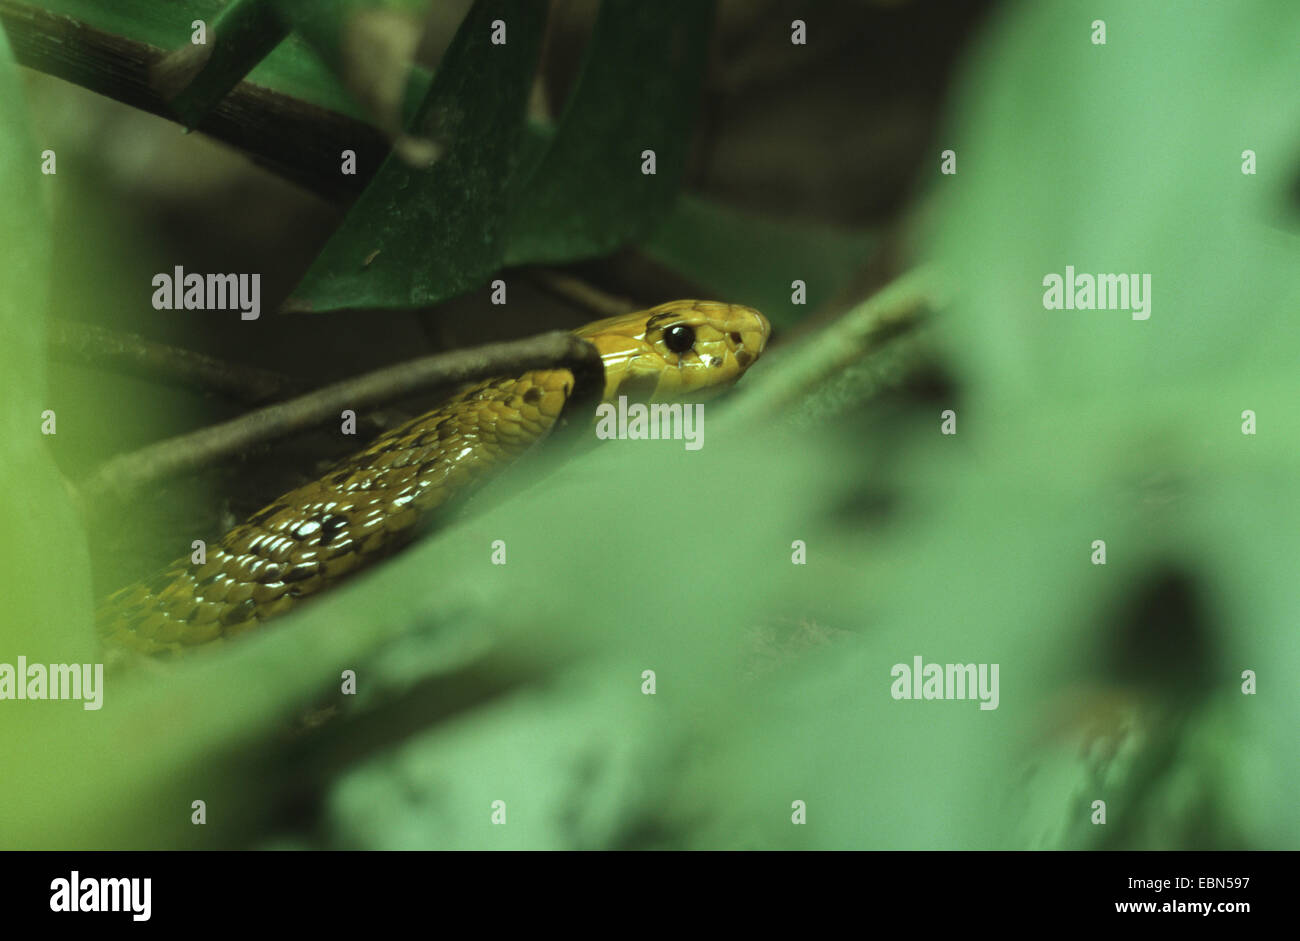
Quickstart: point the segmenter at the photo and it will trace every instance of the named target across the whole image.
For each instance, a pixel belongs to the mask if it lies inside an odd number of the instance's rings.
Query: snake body
[[[106,646],[146,655],[168,654],[242,634],[408,543],[422,523],[551,434],[576,385],[569,369],[547,369],[489,379],[462,388],[441,406],[381,435],[365,449],[338,462],[320,477],[281,496],[210,545],[202,565],[183,557],[146,582],[129,586],[109,596],[97,611],[97,625]],[[573,332],[598,347],[605,370],[604,402],[625,395],[636,402],[706,398],[732,385],[763,351],[771,329],[764,317],[750,308],[717,302],[685,300],[591,323]]]

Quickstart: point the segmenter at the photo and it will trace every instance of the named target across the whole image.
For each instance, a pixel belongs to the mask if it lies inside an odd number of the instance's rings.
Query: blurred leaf
[[[714,11],[713,0],[664,0],[650,5],[631,0],[603,0],[575,89],[571,94],[553,142],[534,172],[522,179],[506,257],[507,264],[570,261],[604,255],[644,234],[666,213],[680,184],[690,148]],[[655,152],[656,174],[642,174],[642,152]]]
[[[41,173],[42,155],[31,139],[22,88],[5,32],[0,28],[0,251],[5,266],[0,282],[0,372],[5,378],[5,393],[0,409],[0,438],[5,442],[0,471],[0,492],[5,495],[0,514],[0,566],[4,603],[0,618],[0,662],[17,668],[20,656],[44,664],[94,662],[96,645],[91,624],[90,572],[84,537],[68,491],[42,434],[43,411],[54,410],[59,434],[77,435],[75,420],[60,408],[62,396],[47,385],[45,335],[51,251],[45,192],[59,180]],[[82,709],[81,702],[7,701],[0,704],[0,738],[5,742],[5,799],[0,802],[0,832],[7,847],[58,803],[50,799],[67,789],[67,783],[45,763],[53,728],[76,740],[93,733],[96,714]],[[40,755],[42,760],[23,760],[23,756]]]
[[[57,185],[58,176],[41,174],[42,156],[30,137],[22,88],[5,34],[0,30],[0,181],[5,189],[0,202],[0,248],[6,265],[0,283],[0,371],[5,377],[6,392],[0,412],[0,436],[5,442],[5,459],[0,465],[0,492],[7,494],[0,524],[0,568],[6,585],[0,662],[11,662],[18,654],[60,662],[88,660],[91,649],[89,572],[84,540],[67,488],[42,435],[43,411],[54,410],[58,434],[78,433],[68,414],[59,413],[60,397],[46,382],[45,324],[51,251],[46,189]]]
[[[355,307],[403,307],[433,303],[474,288],[500,266],[507,214],[506,190],[515,165],[543,25],[542,8],[526,0],[479,0],[461,26],[412,125],[412,134],[433,139],[446,149],[442,157],[430,167],[418,170],[391,154],[310,269],[288,304],[294,309],[319,310]],[[505,45],[491,44],[491,22],[499,18],[510,24]]]
[[[663,710],[641,693],[637,665],[608,663],[597,669],[561,671],[550,685],[535,686],[477,711],[463,722],[436,726],[345,775],[331,793],[325,815],[331,847],[358,849],[600,849],[618,845],[636,825],[637,815],[658,791],[653,780],[669,759],[661,732]],[[504,801],[505,827],[493,823],[494,802]]]
[[[307,41],[338,76],[371,117],[373,123],[395,136],[401,134],[406,88],[413,78],[412,67],[430,0],[269,0],[285,22]],[[423,74],[414,75],[414,81],[423,88],[426,83]],[[398,146],[415,148],[414,141],[399,140]]]
[[[1217,5],[1192,17],[1176,7],[1113,2],[1038,4],[1009,16],[977,59],[952,110],[963,141],[959,173],[937,183],[944,209],[932,218],[933,249],[948,262],[968,301],[948,324],[949,347],[961,354],[963,371],[981,393],[1000,398],[1089,398],[1101,390],[1129,389],[1138,398],[1152,387],[1191,378],[1202,387],[1217,385],[1227,417],[1247,406],[1249,381],[1262,369],[1292,369],[1300,352],[1300,326],[1293,314],[1300,300],[1296,242],[1273,228],[1300,163],[1300,100],[1294,89],[1300,67],[1300,7],[1261,0]],[[1150,273],[1153,296],[1149,321],[1135,321],[1124,311],[1044,310],[1043,277],[1071,265],[1080,273]],[[1249,148],[1259,154],[1259,175],[1241,173],[1241,153]],[[1107,22],[1107,45],[1092,45],[1089,24],[1096,18]]]
[[[1282,803],[1300,764],[1294,734],[1286,742],[1272,717],[1295,712],[1295,697],[1279,689],[1243,698],[1239,673],[1260,663],[1295,664],[1297,650],[1277,587],[1290,583],[1300,512],[1278,481],[1296,479],[1300,421],[1291,405],[1300,335],[1293,313],[1300,299],[1295,213],[1279,213],[1300,164],[1300,105],[1293,92],[1300,54],[1293,40],[1300,12],[1256,2],[1221,6],[1191,19],[1167,7],[1103,3],[1026,6],[1006,16],[976,57],[957,103],[959,174],[937,182],[941,209],[930,220],[932,253],[961,291],[939,331],[962,381],[961,436],[983,456],[984,475],[1022,482],[1022,495],[1001,505],[1006,522],[1047,540],[1022,569],[1023,584],[1059,598],[1055,652],[1042,650],[1043,666],[1073,650],[1080,659],[1038,691],[1044,710],[1068,681],[1136,702],[1143,745],[1122,758],[1130,773],[1101,775],[1058,742],[1032,751],[1038,770],[1018,796],[1030,837],[1058,845],[1145,848],[1296,845],[1296,815]],[[1184,664],[1189,635],[1169,634],[1165,651],[1151,621],[1126,626],[1116,620],[1117,604],[1169,564],[1193,578],[1207,598],[1211,656]],[[1069,265],[1081,272],[1151,274],[1150,320],[1133,320],[1127,311],[1043,309],[1043,277]],[[954,497],[978,485],[937,458],[908,466],[914,485]],[[1008,613],[975,603],[972,585],[956,592],[974,613],[965,628],[992,637]],[[1044,559],[1063,550],[1075,554],[1076,574],[1050,588],[1043,578]],[[1126,630],[1139,632],[1149,646],[1119,662],[1096,656]],[[1079,824],[1088,802],[1102,796],[1112,803],[1107,834]],[[908,611],[921,612],[910,576],[890,585]],[[1107,567],[1085,565],[1087,546],[1098,537],[1108,541]],[[1240,155],[1249,148],[1260,156],[1259,175],[1243,175]],[[1259,435],[1241,434],[1245,408],[1260,415]],[[1106,20],[1107,45],[1092,45],[1089,23]],[[982,581],[996,580],[991,561],[970,567]],[[981,531],[950,515],[944,524],[968,535]],[[901,557],[924,558],[934,551],[920,542]],[[1195,699],[1178,694],[1190,679]],[[1025,513],[1037,493],[1042,509]],[[1233,802],[1249,792],[1249,808]]]
[[[1226,733],[1214,736],[1219,748],[1216,775],[1224,791],[1222,803],[1251,847],[1293,850],[1300,846],[1300,815],[1294,810],[1294,782],[1300,774],[1300,744],[1295,733],[1295,717],[1300,714],[1300,687],[1290,679],[1300,673],[1300,637],[1296,632],[1295,560],[1300,558],[1300,521],[1294,489],[1298,473],[1293,448],[1290,464],[1256,467],[1239,474],[1208,480],[1198,495],[1195,524],[1200,531],[1190,534],[1218,591],[1223,620],[1230,628],[1226,652],[1221,664]],[[1242,671],[1251,670],[1258,676],[1258,693],[1248,696],[1241,695]],[[1296,429],[1287,435],[1294,442]]]

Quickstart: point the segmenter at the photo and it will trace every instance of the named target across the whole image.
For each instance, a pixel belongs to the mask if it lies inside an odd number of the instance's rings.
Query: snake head
[[[601,320],[574,331],[576,335],[592,342],[601,353],[606,377],[604,400],[610,403],[622,394],[631,400],[645,402],[709,398],[730,387],[762,355],[772,328],[762,313],[742,305],[696,300],[679,300],[660,305],[651,309]]]

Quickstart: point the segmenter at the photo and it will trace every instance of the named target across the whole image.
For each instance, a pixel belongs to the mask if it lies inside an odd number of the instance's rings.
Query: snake
[[[280,496],[222,535],[200,558],[182,557],[149,579],[113,592],[96,609],[96,625],[104,648],[120,656],[166,657],[238,637],[283,614],[363,568],[407,546],[435,518],[549,437],[574,397],[575,375],[567,368],[551,368],[489,378],[460,387],[438,407],[381,434],[364,449],[331,465],[317,478]],[[716,301],[681,300],[592,322],[571,332],[596,346],[604,371],[603,403],[614,404],[621,395],[631,401],[656,402],[710,398],[730,388],[762,354],[772,331],[768,320],[754,308]]]

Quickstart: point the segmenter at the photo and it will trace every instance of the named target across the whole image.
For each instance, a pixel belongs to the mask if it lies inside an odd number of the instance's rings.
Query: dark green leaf
[[[160,62],[153,72],[154,85],[170,100],[171,106],[189,128],[197,126],[206,114],[288,35],[288,26],[276,13],[269,0],[234,0],[209,24],[206,44],[199,45],[186,41]]]
[[[176,0],[172,3],[153,0],[114,0],[110,4],[98,0],[41,0],[40,7],[72,18],[93,28],[168,50],[176,50],[191,41],[193,21],[200,18],[211,25],[228,5],[222,0]],[[362,118],[362,110],[320,59],[302,40],[292,37],[279,45],[246,76],[248,81],[340,113]]]
[[[397,307],[430,304],[474,288],[500,266],[507,213],[506,189],[515,165],[543,24],[543,8],[527,0],[479,0],[460,28],[411,127],[412,134],[432,139],[446,150],[430,168],[416,169],[392,154],[318,258],[289,303],[292,308],[316,310],[358,307]],[[499,18],[507,23],[507,44],[491,44],[491,23]]]
[[[566,261],[603,255],[637,238],[663,217],[679,187],[690,147],[713,15],[712,0],[666,0],[654,4],[627,0],[604,0],[576,87],[560,121],[557,136],[533,175],[521,186],[520,203],[512,223],[506,261],[510,264]],[[656,174],[642,174],[643,151],[655,152]]]

